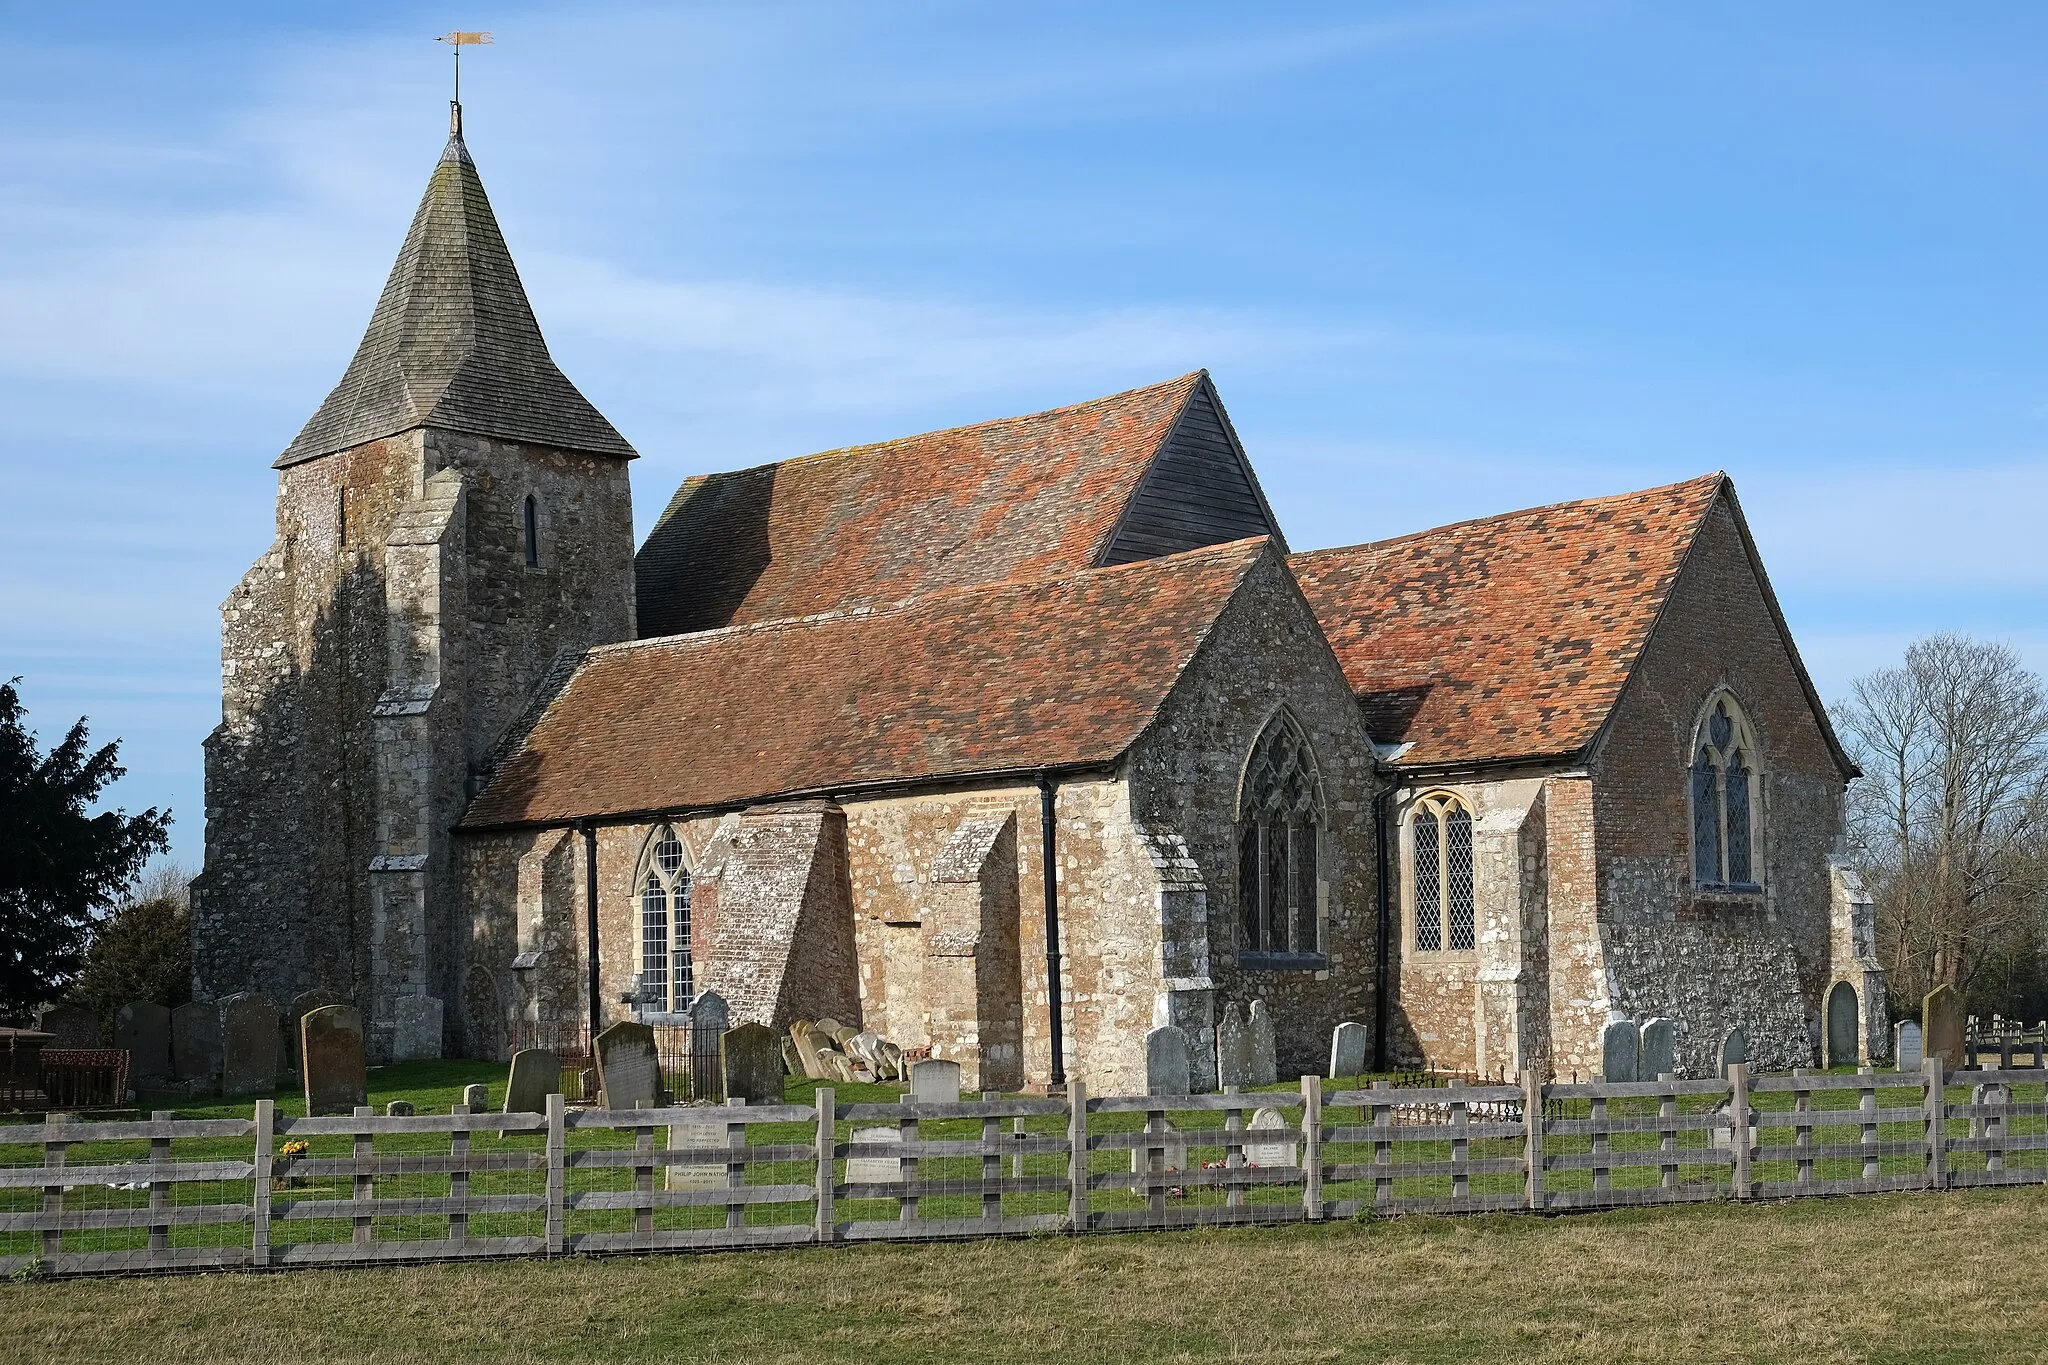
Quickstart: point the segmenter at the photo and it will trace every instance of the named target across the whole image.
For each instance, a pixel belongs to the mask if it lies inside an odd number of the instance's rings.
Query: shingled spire
[[[343,377],[276,464],[280,468],[416,427],[429,427],[633,459],[634,449],[559,370],[551,358],[462,135],[460,104],[452,104],[450,136],[361,342]]]

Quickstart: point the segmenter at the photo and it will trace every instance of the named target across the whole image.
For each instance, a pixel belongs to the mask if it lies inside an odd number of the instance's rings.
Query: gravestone
[[[277,1086],[277,1040],[280,1013],[267,998],[251,993],[241,993],[228,997],[220,1006],[223,1047],[222,1091],[228,1097],[270,1093]]]
[[[719,1049],[724,1092],[728,1100],[740,1100],[752,1105],[781,1104],[784,1097],[784,1072],[778,1037],[772,1029],[758,1023],[743,1023],[721,1034]]]
[[[520,1050],[514,1054],[509,1067],[503,1113],[545,1113],[548,1097],[560,1088],[561,1064],[556,1055],[548,1049],[533,1048]]]
[[[669,1126],[666,1146],[671,1150],[726,1148],[729,1142],[726,1122],[706,1121],[718,1111],[706,1109],[704,1119],[693,1118],[690,1122]],[[708,1190],[728,1187],[728,1173],[725,1165],[700,1162],[689,1162],[666,1167],[665,1186],[671,1190]]]
[[[400,1099],[396,1099],[388,1102],[386,1112],[386,1117],[410,1117],[415,1115],[415,1107],[412,1102]]]
[[[419,995],[398,997],[393,1009],[392,1062],[442,1057],[444,1004],[438,997]]]
[[[171,1011],[173,1065],[179,1079],[198,1083],[210,1092],[220,1077],[223,1059],[223,1038],[219,1006],[213,1003],[193,1001]]]
[[[1253,1142],[1248,1140],[1243,1150],[1246,1163],[1262,1168],[1291,1167],[1298,1165],[1296,1145],[1292,1142]],[[1247,1138],[1254,1132],[1292,1131],[1292,1126],[1278,1110],[1268,1107],[1262,1107],[1256,1111],[1248,1127]]]
[[[1632,1082],[1637,1080],[1640,1055],[1640,1035],[1637,1027],[1632,1021],[1621,1019],[1609,1023],[1602,1032],[1603,1079],[1610,1082]]]
[[[1333,1030],[1328,1079],[1363,1075],[1367,1062],[1369,1034],[1367,1028],[1359,1023],[1346,1021],[1338,1024]]]
[[[301,1021],[301,1072],[308,1116],[352,1112],[354,1108],[367,1103],[363,1024],[360,1012],[352,1006],[334,1005],[312,1009]]]
[[[901,1047],[894,1042],[885,1040],[882,1046],[882,1054],[885,1067],[892,1078],[900,1081],[908,1078],[908,1064]]]
[[[51,1035],[46,1047],[60,1049],[98,1049],[101,1045],[98,1017],[94,1011],[82,1005],[58,1005],[44,1008],[38,1015],[37,1029]]]
[[[1748,1063],[1747,1032],[1739,1025],[1728,1030],[1723,1039],[1720,1051],[1719,1074],[1722,1079],[1727,1079],[1731,1065]]]
[[[914,1103],[958,1103],[960,1099],[961,1067],[955,1060],[928,1059],[913,1063],[910,1069],[911,1098]]]
[[[725,1099],[720,1041],[731,1025],[730,1009],[722,996],[708,989],[693,997],[685,1013],[688,1020],[690,1095],[696,1101]]]
[[[883,1050],[883,1040],[879,1034],[868,1031],[852,1035],[845,1044],[845,1050],[856,1062],[868,1068],[877,1080],[889,1079],[889,1070]]]
[[[1948,1070],[1962,1069],[1964,1062],[1964,1034],[1962,1005],[1958,995],[1952,986],[1940,985],[1924,997],[1922,1027],[1925,1056],[1941,1058],[1943,1067]]]
[[[846,1163],[846,1178],[849,1183],[875,1183],[894,1182],[902,1179],[900,1159],[893,1157],[869,1157],[850,1157]],[[853,1130],[852,1142],[872,1144],[901,1142],[902,1134],[898,1128],[868,1127]]]
[[[827,1049],[822,1046],[821,1038],[814,1026],[803,1021],[797,1021],[790,1026],[789,1036],[796,1051],[802,1075],[813,1080],[835,1080],[834,1073],[824,1059],[824,1053]]]
[[[1132,1148],[1130,1156],[1130,1174],[1141,1174],[1150,1169],[1149,1153],[1154,1150],[1161,1152],[1161,1169],[1179,1171],[1187,1169],[1188,1155],[1188,1138],[1177,1131],[1170,1122],[1162,1120],[1165,1128],[1158,1135],[1155,1148]],[[1134,1191],[1141,1199],[1146,1197],[1146,1191]]]
[[[1187,1034],[1178,1027],[1169,1025],[1152,1028],[1144,1036],[1146,1067],[1146,1095],[1185,1095],[1190,1093],[1192,1082],[1192,1051]]]
[[[464,1086],[461,1104],[473,1114],[487,1113],[489,1109],[489,1090],[487,1085],[479,1083]]]
[[[605,1028],[594,1039],[602,1107],[613,1111],[656,1105],[660,1102],[661,1079],[654,1032],[651,1027],[634,1021],[620,1021]]]
[[[782,1063],[787,1075],[794,1077],[803,1077],[807,1075],[803,1060],[793,1039],[785,1035],[779,1041]]]
[[[334,991],[321,987],[304,991],[293,997],[284,1011],[280,1031],[280,1068],[285,1071],[296,1070],[300,1061],[302,1022],[304,1016],[313,1010],[324,1006],[350,1003],[346,998]]]
[[[1216,1034],[1216,1067],[1218,1087],[1250,1085],[1251,1063],[1249,1041],[1242,1009],[1235,1001],[1225,1003],[1219,1012]]]
[[[1638,1079],[1647,1081],[1659,1079],[1667,1073],[1675,1073],[1675,1025],[1671,1019],[1655,1016],[1642,1025],[1639,1040]]]
[[[1896,1025],[1894,1031],[1894,1055],[1896,1069],[1901,1072],[1918,1072],[1923,1068],[1925,1056],[1921,1026],[1916,1021],[1906,1020]]]
[[[810,1027],[821,1036],[830,1039],[836,1038],[837,1032],[846,1026],[836,1019],[826,1017],[813,1022]]]
[[[129,1073],[132,1086],[143,1080],[168,1080],[174,1076],[170,1049],[171,1037],[170,1009],[150,1001],[132,1001],[119,1007],[115,1016],[114,1046],[130,1053]]]
[[[1830,1067],[1854,1066],[1861,1062],[1859,1004],[1855,988],[1847,981],[1838,981],[1830,990],[1826,998],[1825,1018],[1826,1065]]]
[[[1254,1000],[1250,1007],[1246,1031],[1246,1041],[1248,1056],[1249,1084],[1257,1086],[1274,1084],[1277,1079],[1276,1044],[1273,1022],[1266,1003],[1262,1000]]]

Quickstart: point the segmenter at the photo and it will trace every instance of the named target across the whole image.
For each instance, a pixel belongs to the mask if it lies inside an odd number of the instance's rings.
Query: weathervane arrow
[[[454,101],[459,106],[460,101],[460,52],[462,47],[468,45],[485,45],[494,44],[494,34],[487,31],[455,31],[437,36],[435,40],[449,44],[453,50],[454,62]]]

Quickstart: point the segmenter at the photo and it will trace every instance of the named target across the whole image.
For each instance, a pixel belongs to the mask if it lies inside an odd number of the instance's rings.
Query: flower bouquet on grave
[[[276,1175],[281,1184],[288,1188],[297,1188],[304,1185],[305,1177],[290,1174],[291,1167],[297,1160],[306,1156],[308,1151],[308,1143],[303,1140],[290,1140],[283,1144],[279,1153],[281,1160],[277,1163]]]

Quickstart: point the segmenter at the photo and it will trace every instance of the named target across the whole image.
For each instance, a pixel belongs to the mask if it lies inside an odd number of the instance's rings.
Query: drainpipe
[[[1044,893],[1044,919],[1052,1088],[1063,1090],[1066,1083],[1063,1055],[1063,1031],[1061,1001],[1061,954],[1059,944],[1059,917],[1055,846],[1055,786],[1049,775],[1042,773],[1038,777],[1041,811],[1042,878]]]
[[[1390,1025],[1391,997],[1389,982],[1392,913],[1391,894],[1393,847],[1389,829],[1391,808],[1396,789],[1391,774],[1376,767],[1376,773],[1386,784],[1375,795],[1373,804],[1375,825],[1377,905],[1375,980],[1374,1071],[1385,1072],[1388,1068],[1387,1037]]]
[[[594,1050],[596,1036],[602,1025],[600,987],[599,935],[597,900],[598,890],[596,832],[594,826],[588,822],[577,822],[584,841],[587,957],[587,991],[590,1033]]]

